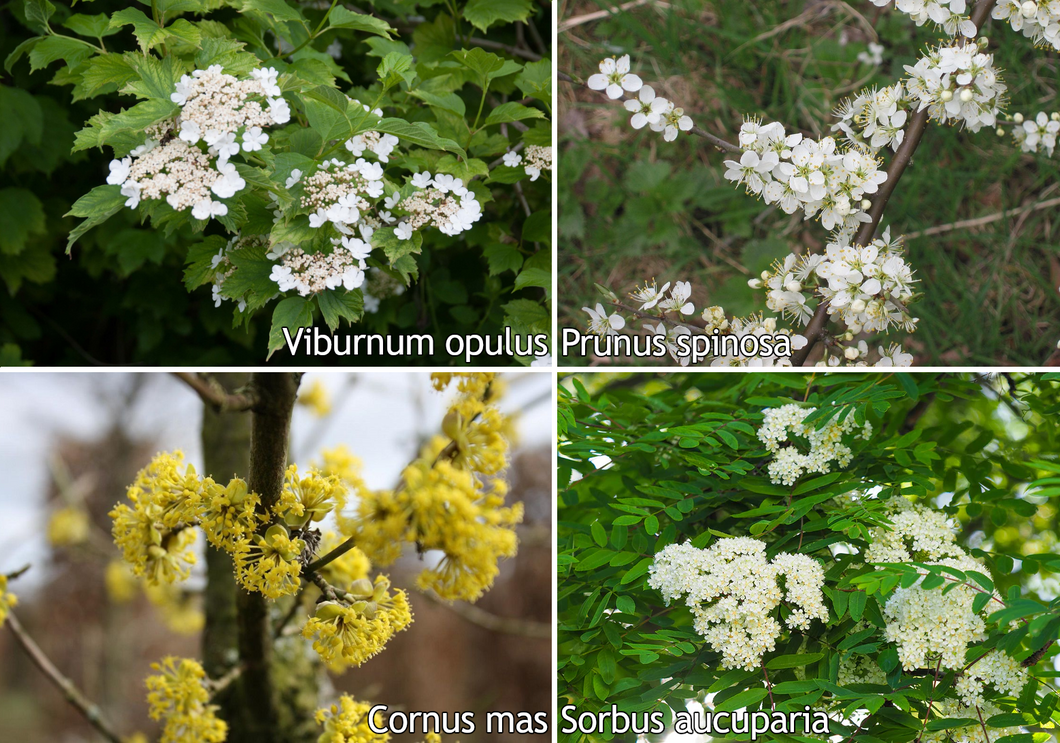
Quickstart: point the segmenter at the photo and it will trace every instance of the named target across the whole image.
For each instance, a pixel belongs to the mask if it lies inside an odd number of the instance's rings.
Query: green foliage
[[[631,130],[628,111],[583,85],[560,83],[564,105],[559,134],[563,149],[558,178],[558,227],[565,258],[558,270],[558,326],[585,328],[587,316],[581,309],[599,301],[593,284],[604,284],[622,296],[647,279],[692,281],[696,308],[719,305],[738,316],[762,309],[762,293],[749,289],[746,280],[791,252],[822,252],[827,234],[816,220],[796,220],[733,187],[723,176],[729,155],[690,135],[666,144],[655,132]],[[604,57],[630,53],[635,71],[660,94],[682,106],[696,124],[733,142],[745,113],[817,137],[831,134],[833,108],[858,87],[892,85],[938,35],[930,23],[918,28],[891,3],[879,11],[868,3],[850,4],[864,15],[816,12],[816,4],[803,1],[688,0],[665,10],[647,5],[577,26],[578,44],[559,38],[565,55],[561,70],[584,81]],[[1057,333],[1041,333],[1041,327],[1060,327],[1060,257],[1046,209],[1005,217],[978,227],[923,234],[927,229],[991,215],[1051,198],[1050,186],[1060,180],[1060,159],[1020,153],[1009,138],[932,124],[888,205],[883,222],[894,235],[920,233],[907,240],[907,254],[923,294],[912,307],[921,324],[905,345],[919,365],[1040,365],[1056,351]],[[1009,87],[1012,111],[1056,111],[1057,53],[1039,48],[1004,24],[992,20],[984,31]],[[877,68],[857,60],[871,41],[884,45],[884,63]],[[587,12],[569,5],[571,17]]]
[[[922,732],[970,724],[928,713],[929,704],[951,694],[954,672],[932,675],[902,670],[895,648],[883,635],[883,607],[894,592],[917,581],[917,565],[929,574],[922,587],[947,592],[962,584],[978,592],[975,609],[987,620],[988,639],[968,647],[969,664],[994,648],[1030,665],[1030,679],[1019,700],[991,691],[985,697],[1006,712],[985,722],[991,726],[1054,725],[1060,718],[1054,684],[1060,605],[1054,590],[1060,571],[1058,552],[1060,480],[1060,388],[1055,375],[1012,375],[994,380],[974,375],[882,374],[579,374],[559,380],[559,589],[559,703],[575,705],[579,712],[605,710],[613,703],[626,712],[660,710],[668,720],[692,698],[720,710],[754,708],[802,711],[803,705],[824,704],[847,720],[855,709],[868,716],[858,728],[835,719],[830,732],[847,740],[912,742]],[[730,536],[752,536],[767,544],[767,556],[787,551],[810,556],[823,564],[829,621],[813,621],[808,631],[784,630],[761,670],[722,670],[719,656],[693,628],[691,611],[680,600],[668,606],[646,580],[654,555],[667,545],[686,542],[701,548]],[[756,436],[765,409],[790,403],[818,407],[807,424],[851,416],[874,427],[870,439],[854,441],[851,465],[823,475],[805,475],[789,488],[772,484],[764,468],[773,458]],[[887,525],[885,502],[902,497],[943,510],[960,524],[959,542],[986,566],[982,572],[914,563],[871,567],[861,559],[873,528]],[[874,661],[886,675],[886,685],[837,684],[840,660]],[[835,498],[854,490],[877,494],[852,503]]]
[[[315,6],[283,0],[169,0],[144,5],[97,0],[88,6],[24,0],[6,6],[12,17],[1,45],[10,79],[0,86],[0,213],[5,225],[0,272],[8,291],[0,299],[0,343],[39,363],[256,364],[270,358],[285,363],[340,363],[334,358],[291,357],[278,343],[278,329],[319,325],[331,331],[359,333],[424,333],[436,337],[436,357],[428,359],[347,359],[356,364],[455,363],[443,351],[449,334],[549,332],[550,294],[550,240],[542,235],[541,221],[550,219],[550,172],[532,182],[523,170],[500,163],[506,151],[533,145],[551,146],[551,66],[548,48],[531,48],[523,38],[527,23],[535,27],[530,39],[548,38],[549,12],[528,0],[458,4],[419,3]],[[425,226],[409,240],[396,240],[392,226],[375,233],[368,284],[351,290],[340,287],[305,297],[277,291],[267,247],[240,244],[227,249],[230,270],[214,307],[215,258],[236,234],[297,243],[308,253],[329,252],[334,228],[312,229],[287,182],[294,169],[309,172],[326,159],[346,156],[345,141],[367,131],[391,134],[400,140],[385,167],[385,194],[411,195],[406,181],[420,171],[460,177],[482,206],[482,220],[454,238]],[[128,209],[117,185],[106,185],[107,164],[144,143],[146,127],[174,118],[181,108],[169,98],[181,76],[212,65],[243,78],[257,68],[274,67],[292,116],[289,124],[268,128],[269,140],[261,150],[232,158],[247,187],[224,201],[229,213],[204,222],[157,199]],[[482,363],[527,363],[532,359],[494,358]]]

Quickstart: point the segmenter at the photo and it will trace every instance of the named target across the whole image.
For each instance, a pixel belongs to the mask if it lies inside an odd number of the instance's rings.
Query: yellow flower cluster
[[[124,559],[131,565],[135,574],[151,583],[169,583],[187,578],[197,558],[191,548],[196,533],[188,527],[194,523],[204,490],[215,486],[211,478],[200,479],[190,465],[183,470],[183,454],[179,451],[172,454],[160,453],[141,471],[126,494],[133,506],[120,503],[109,514],[113,521],[112,532],[117,546],[122,550]]]
[[[299,591],[302,560],[308,554],[302,531],[345,503],[345,485],[340,477],[313,470],[301,477],[295,464],[287,469],[283,491],[269,513],[262,509],[260,496],[249,491],[243,479],[235,478],[224,488],[209,478],[200,478],[191,466],[184,467],[182,453],[158,454],[139,475],[127,494],[132,506],[121,502],[111,512],[114,537],[133,573],[152,586],[186,579],[196,558],[191,546],[195,538],[194,526],[201,526],[211,544],[232,554],[239,584],[273,599]],[[193,615],[181,615],[178,624],[187,628],[196,621]],[[117,584],[121,577],[116,572],[108,577],[119,594],[122,590]]]
[[[199,521],[210,543],[216,547],[230,552],[234,551],[237,543],[255,532],[258,526],[266,520],[264,515],[256,513],[261,500],[258,495],[249,492],[245,481],[236,477],[223,489],[215,485],[207,489],[199,515]]]
[[[6,575],[0,575],[0,626],[3,625],[11,608],[17,605],[17,598],[14,594],[7,592],[8,583],[8,579]]]
[[[297,403],[310,409],[317,417],[324,417],[331,413],[331,403],[330,396],[326,387],[319,379],[315,379],[309,387],[298,396]]]
[[[384,576],[376,576],[374,584],[366,578],[355,581],[345,593],[348,604],[337,601],[325,601],[317,605],[315,615],[309,619],[302,631],[303,636],[313,640],[313,647],[333,669],[340,669],[350,665],[358,666],[382,650],[393,635],[407,627],[413,620],[406,593],[399,588],[390,593],[390,581]]]
[[[358,702],[348,695],[343,694],[338,703],[316,711],[315,720],[324,727],[316,743],[387,743],[390,739],[390,733],[374,733],[369,726],[367,716],[372,704]],[[374,724],[379,728],[384,722],[381,713],[376,713]]]
[[[148,677],[146,681],[150,717],[155,720],[164,720],[161,743],[222,743],[227,737],[227,724],[216,716],[216,707],[209,704],[210,695],[204,684],[205,674],[201,665],[193,660],[167,657],[160,663],[152,664],[152,669],[160,673]]]
[[[359,458],[352,454],[345,445],[339,445],[331,449],[324,449],[321,453],[321,460],[319,464],[314,463],[314,467],[325,476],[338,478],[350,492],[358,492],[368,489],[361,475],[363,464]]]
[[[246,589],[260,592],[267,598],[273,599],[296,593],[300,587],[300,575],[302,567],[299,557],[306,547],[304,540],[292,537],[286,527],[281,524],[274,524],[263,534],[254,534],[238,542],[233,553],[237,581]]]
[[[49,521],[47,529],[47,538],[50,544],[55,547],[75,546],[84,543],[88,539],[90,525],[88,515],[84,510],[74,507],[64,507],[55,511]]]
[[[418,459],[404,470],[400,487],[392,491],[360,490],[354,518],[339,520],[343,530],[354,535],[355,541],[371,560],[386,566],[399,557],[404,543],[414,543],[421,554],[434,549],[443,553],[439,562],[421,573],[416,583],[447,600],[475,600],[494,583],[499,558],[515,556],[518,541],[513,526],[522,520],[522,505],[503,506],[507,488],[503,481],[492,478],[506,467],[510,420],[489,403],[496,398],[497,383],[493,374],[464,374],[440,373],[432,375],[435,388],[441,391],[457,380],[458,397],[443,420],[443,431],[449,438],[435,437],[423,448]],[[488,487],[483,477],[490,478]]]

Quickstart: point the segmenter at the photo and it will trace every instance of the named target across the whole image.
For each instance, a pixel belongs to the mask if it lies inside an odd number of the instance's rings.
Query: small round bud
[[[864,327],[858,323],[854,323],[849,325],[848,324],[849,331],[851,335],[851,339],[853,339],[854,334],[860,333]]]
[[[867,199],[863,199],[861,202],[861,208],[863,211],[867,211],[872,207],[871,201]]]
[[[760,279],[752,278],[747,283],[749,287],[753,289],[757,289],[762,286],[762,282]]]
[[[765,281],[769,279],[770,275],[769,271],[765,270],[763,270],[760,275],[761,279]]]
[[[860,313],[864,311],[866,307],[865,300],[858,299],[851,303],[851,310],[857,313]]]
[[[996,133],[998,137],[1003,137],[1005,134],[1004,130],[1001,126],[996,129]]]
[[[1032,0],[1027,0],[1022,5],[1020,9],[1023,16],[1027,18],[1030,18],[1036,15],[1038,10],[1038,4]]]
[[[337,602],[333,601],[324,601],[316,605],[315,618],[326,621],[338,618],[343,612],[343,606]]]
[[[963,88],[960,94],[960,100],[966,103],[971,101],[974,97],[973,91],[969,88]]]
[[[785,289],[790,292],[797,292],[801,291],[802,287],[801,283],[797,281],[793,280],[788,282],[784,285]]]
[[[953,97],[953,91],[946,89],[948,90],[942,90],[940,94],[940,99],[945,102],[949,102]]]
[[[460,435],[462,426],[461,415],[455,411],[451,411],[443,418],[442,427],[443,432],[451,439],[457,439]]]
[[[356,598],[361,599],[366,599],[372,597],[374,593],[374,586],[370,579],[366,578],[362,578],[355,581],[351,584],[347,593]]]
[[[1052,121],[1056,121],[1060,122],[1060,112],[1053,112],[1050,117]]]
[[[978,38],[977,42],[981,48],[987,47],[989,43],[988,37],[984,36]]]
[[[1024,116],[1020,113],[1016,112],[1013,116],[1013,120],[1015,124],[1022,124],[1024,121]]]
[[[852,341],[854,337],[854,333],[849,330],[842,335],[842,340],[848,342]]]
[[[844,351],[844,355],[846,359],[850,360],[854,360],[858,358],[859,354],[858,350],[853,347],[847,347]]]
[[[775,331],[777,326],[776,319],[771,317],[772,318],[766,318],[763,324],[766,329],[769,333],[773,333]]]

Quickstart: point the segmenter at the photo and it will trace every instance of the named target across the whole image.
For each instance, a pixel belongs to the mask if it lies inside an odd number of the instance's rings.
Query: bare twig
[[[204,403],[222,412],[240,412],[251,410],[256,404],[256,397],[252,392],[242,393],[230,393],[218,382],[212,377],[207,375],[183,372],[174,372],[173,376],[182,381],[198,394]]]
[[[99,707],[85,697],[72,681],[61,673],[37,644],[25,631],[13,612],[8,614],[6,624],[17,641],[32,661],[63,694],[66,700],[79,711],[99,734],[112,743],[122,743],[122,739],[105,720]]]
[[[500,617],[472,605],[460,602],[450,603],[445,601],[431,591],[423,593],[432,601],[449,609],[465,620],[491,631],[504,634],[516,635],[536,639],[551,639],[552,628],[551,624],[515,618]]]
[[[922,230],[905,234],[904,239],[909,240],[914,238],[946,233],[952,231],[977,227],[985,225],[1011,217],[1054,207],[1060,205],[1060,196],[1023,207],[1018,207],[980,217],[939,225]]]
[[[573,17],[560,22],[557,26],[557,33],[561,34],[577,26],[594,21],[603,19],[648,4],[658,7],[668,8],[669,4],[654,2],[650,0],[632,0],[621,5]]]

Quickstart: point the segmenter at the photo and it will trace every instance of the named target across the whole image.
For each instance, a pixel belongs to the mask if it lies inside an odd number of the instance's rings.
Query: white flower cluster
[[[685,603],[693,612],[695,630],[706,639],[711,648],[722,655],[721,668],[752,670],[759,666],[765,653],[773,650],[783,628],[771,614],[783,600],[793,610],[784,620],[789,629],[808,629],[812,620],[827,621],[828,611],[823,602],[824,571],[820,564],[806,555],[780,553],[771,562],[767,560],[764,543],[754,539],[741,537],[721,539],[706,549],[698,549],[687,543],[669,545],[657,554],[649,570],[648,585],[660,591],[667,603],[685,596]],[[783,590],[777,582],[782,575],[785,579]]]
[[[513,151],[507,152],[503,157],[504,164],[509,167],[517,167],[523,163],[525,172],[530,178],[531,182],[536,181],[544,171],[552,172],[552,146],[527,145],[526,150],[526,159],[525,164],[520,153]]]
[[[1040,112],[1032,119],[1025,119],[1019,112],[1013,116],[1013,123],[1017,126],[1013,128],[1012,134],[1016,143],[1024,152],[1033,153],[1043,148],[1048,156],[1052,156],[1060,133],[1060,111],[1049,114],[1045,112]]]
[[[741,127],[738,141],[743,152],[739,161],[727,160],[725,178],[745,187],[748,191],[761,196],[767,204],[777,203],[785,213],[791,214],[802,208],[807,218],[818,216],[827,230],[838,228],[851,232],[861,223],[869,221],[869,217],[861,208],[864,195],[875,193],[887,177],[874,156],[857,148],[841,150],[831,136],[816,141],[797,133],[787,135],[782,125],[777,122],[764,125],[749,118]]]
[[[874,66],[878,66],[882,64],[884,48],[881,44],[874,42],[869,42],[866,51],[860,52],[857,56],[858,61],[867,64]]]
[[[846,687],[855,684],[863,684],[886,685],[886,674],[872,658],[863,655],[843,654],[840,659],[837,684]],[[866,628],[861,626],[857,626],[850,631],[853,634]]]
[[[816,424],[804,425],[803,421],[818,408],[812,407],[802,407],[796,404],[789,404],[776,408],[765,409],[763,423],[757,434],[758,438],[775,457],[767,467],[772,483],[790,486],[804,473],[829,473],[833,461],[840,467],[846,467],[852,459],[852,450],[842,442],[843,435],[859,430],[853,415],[849,415],[841,422],[836,415],[818,429]],[[872,425],[866,421],[857,434],[866,441],[872,435]],[[809,450],[806,454],[801,452],[792,437],[796,437],[807,442]]]
[[[918,504],[913,504],[903,498],[893,498],[888,501],[888,515],[891,525],[873,528],[870,532],[871,543],[865,552],[865,561],[872,563],[911,562],[931,562],[946,558],[957,558],[966,554],[956,542],[955,535],[956,524],[943,512]]]
[[[935,667],[959,671],[961,675],[956,684],[956,692],[962,703],[968,706],[982,706],[986,684],[1005,694],[1017,695],[1029,677],[1025,668],[1006,654],[995,650],[968,667],[965,656],[969,645],[987,639],[984,619],[974,611],[973,601],[984,589],[965,582],[943,593],[942,587],[926,590],[921,586],[927,571],[921,571],[921,578],[909,588],[897,588],[884,606],[885,638],[896,645],[903,668],[908,671]],[[943,513],[922,505],[914,505],[902,498],[893,498],[888,502],[891,525],[870,530],[871,543],[865,553],[866,563],[916,562],[988,574],[986,567],[965,552],[956,541],[957,525]],[[993,599],[1000,601],[1000,597],[994,592]]]
[[[290,110],[277,84],[277,71],[272,68],[251,70],[251,78],[242,79],[223,73],[221,65],[213,65],[204,70],[196,70],[176,83],[170,99],[182,107],[177,118],[148,128],[146,141],[125,157],[111,161],[107,183],[120,186],[128,207],[135,208],[142,199],[165,199],[172,208],[181,211],[191,208],[193,218],[203,220],[227,215],[227,205],[212,198],[228,199],[245,187],[246,183],[228,159],[242,151],[259,151],[269,138],[262,127],[286,123],[290,118]],[[205,153],[197,144],[201,141],[207,146]]]
[[[943,28],[948,35],[953,36],[960,34],[969,38],[976,36],[976,27],[967,14],[967,0],[895,0],[896,9],[909,15],[918,27],[930,21]],[[871,0],[876,6],[883,7],[892,0]]]
[[[387,163],[391,154],[400,141],[396,136],[389,134],[383,134],[373,131],[368,131],[348,140],[345,144],[346,149],[351,152],[354,157],[361,157],[366,150],[374,153],[381,163]]]
[[[931,117],[942,123],[962,122],[974,133],[984,126],[995,127],[1000,108],[1004,105],[1007,89],[993,63],[993,55],[983,52],[974,44],[951,46],[944,46],[930,52],[913,66],[906,66],[905,70],[911,76],[905,84],[908,94],[921,111],[927,107]]]
[[[888,228],[880,238],[876,238],[867,246],[850,245],[846,238],[827,244],[824,255],[811,256],[816,275],[826,283],[818,288],[820,296],[829,302],[828,312],[834,318],[841,320],[851,332],[881,332],[899,324],[909,333],[915,332],[918,319],[909,315],[905,305],[913,298],[912,286],[917,280],[913,278],[913,271],[905,260],[900,238],[891,241]]]
[[[310,210],[309,227],[316,229],[330,222],[343,235],[353,235],[352,229],[359,224],[372,206],[368,199],[377,199],[384,194],[383,167],[377,163],[370,163],[362,158],[353,163],[347,163],[335,158],[321,162],[315,171],[301,180],[301,207]],[[289,180],[289,189],[298,183]]]
[[[734,317],[727,324],[728,333],[737,339],[736,348],[742,347],[739,339],[749,335],[760,336],[782,334],[791,336],[791,348],[798,351],[808,343],[806,338],[786,328],[779,328],[776,318],[764,316],[760,314],[752,314],[746,317]],[[785,357],[771,357],[732,355],[716,356],[711,362],[712,367],[791,367],[791,360]],[[712,332],[711,323],[717,320],[720,307],[713,307],[703,310],[702,317],[708,322],[707,332]],[[724,329],[723,324],[713,326]]]
[[[869,150],[876,150],[887,145],[896,151],[904,139],[904,128],[908,118],[908,106],[902,82],[890,86],[863,90],[852,99],[845,99],[833,113],[840,121],[832,126],[832,131],[842,131],[851,144]]]
[[[410,182],[419,190],[403,200],[397,194],[385,203],[388,208],[395,208],[407,215],[397,224],[396,233],[401,240],[409,240],[413,233],[425,225],[434,226],[444,234],[454,236],[470,229],[482,216],[481,206],[474,193],[464,186],[463,180],[443,173],[433,176],[428,172],[414,174]]]
[[[591,89],[603,91],[613,100],[621,99],[626,92],[637,93],[635,97],[625,100],[623,106],[632,113],[631,126],[635,129],[641,129],[646,125],[653,131],[663,133],[665,141],[674,141],[680,131],[690,131],[693,127],[692,119],[671,101],[656,95],[654,89],[643,84],[640,77],[629,72],[630,66],[629,54],[618,58],[606,58],[599,63],[599,73],[590,76],[587,83]]]
[[[670,297],[665,296],[672,283],[667,282],[659,289],[654,278],[649,285],[648,281],[640,288],[631,293],[630,297],[636,302],[641,302],[640,310],[643,311],[657,307],[662,311],[680,312],[685,315],[693,314],[695,310],[694,303],[687,301],[691,295],[691,286],[690,282],[677,281],[670,291]]]
[[[992,12],[992,18],[999,20],[1007,20],[1014,30],[1033,40],[1036,45],[1049,46],[1060,52],[1060,0],[998,0]]]
[[[365,281],[366,260],[373,247],[368,243],[352,236],[332,240],[331,252],[306,253],[301,247],[293,247],[282,255],[278,264],[274,265],[269,278],[276,283],[280,292],[296,290],[302,297],[328,290],[342,287],[349,291],[359,288]]]

